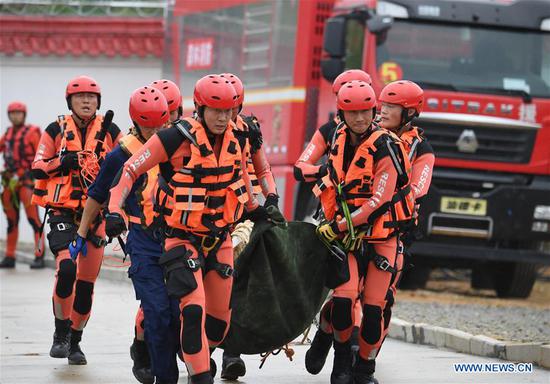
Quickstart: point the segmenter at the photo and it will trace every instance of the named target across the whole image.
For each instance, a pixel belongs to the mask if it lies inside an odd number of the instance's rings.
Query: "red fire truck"
[[[234,72],[243,79],[246,87],[245,112],[259,116],[267,150],[287,216],[303,220],[316,208],[308,186],[294,182],[292,166],[316,128],[335,114],[334,96],[330,92],[330,82],[345,69],[362,68],[372,75],[374,88],[379,92],[385,83],[403,78],[415,81],[425,89],[425,109],[416,124],[424,129],[437,155],[432,187],[422,209],[420,228],[424,238],[415,242],[411,249],[416,267],[408,277],[409,285],[423,287],[433,266],[471,269],[472,285],[477,288],[494,288],[501,297],[527,297],[531,291],[540,265],[550,263],[550,255],[545,247],[550,237],[550,4],[540,0],[471,1],[399,0],[386,1],[364,0],[279,1],[227,0],[213,2],[183,0],[175,2],[168,14],[165,74],[177,80],[183,89],[186,111],[192,110],[192,87],[196,79],[208,73]]]

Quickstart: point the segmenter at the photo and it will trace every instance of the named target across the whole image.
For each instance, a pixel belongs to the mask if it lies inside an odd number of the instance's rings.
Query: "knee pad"
[[[352,300],[348,298],[335,297],[333,298],[332,313],[332,322],[333,328],[339,331],[343,331],[347,329],[352,326],[352,316],[353,304]]]
[[[320,315],[323,320],[329,323],[333,322],[332,321],[332,317],[331,315],[332,309],[332,303],[333,305],[332,298],[330,301],[325,304],[321,311],[321,315]]]
[[[380,307],[367,304],[363,305],[363,324],[361,334],[361,336],[368,344],[373,345],[377,343],[380,339],[382,333],[381,326],[382,314],[382,310]]]
[[[72,294],[74,282],[76,278],[76,266],[74,262],[70,259],[66,259],[61,261],[59,265],[59,269],[57,273],[56,295],[62,298],[67,298]]]
[[[183,308],[182,312],[183,324],[182,323],[183,331],[181,338],[181,343],[184,353],[189,354],[196,354],[202,350],[202,333],[201,329],[203,310],[199,305],[188,305]]]
[[[74,302],[73,307],[79,314],[85,315],[89,313],[91,309],[92,305],[92,299],[94,284],[86,281],[77,280],[76,285],[75,294],[75,298]]]
[[[7,229],[8,233],[11,233],[15,228],[16,230],[17,226],[16,220],[15,220],[8,218],[7,219],[8,224]]]
[[[220,343],[223,339],[226,329],[228,325],[225,321],[221,320],[207,314],[205,322],[205,328],[208,339],[216,343]]]

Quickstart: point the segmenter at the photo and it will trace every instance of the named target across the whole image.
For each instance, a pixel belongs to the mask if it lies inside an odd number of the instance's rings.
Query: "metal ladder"
[[[245,6],[242,41],[241,73],[246,81],[247,87],[257,88],[268,85],[271,73],[271,63],[274,25],[277,1],[270,1],[257,4],[249,4]]]

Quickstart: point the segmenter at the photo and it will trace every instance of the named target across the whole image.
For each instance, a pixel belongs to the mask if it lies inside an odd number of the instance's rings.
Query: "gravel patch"
[[[481,334],[505,341],[550,343],[550,310],[519,307],[502,307],[466,304],[431,303],[424,302],[399,301],[399,296],[392,312],[396,317],[412,323],[426,323],[432,325],[456,329],[476,335]]]

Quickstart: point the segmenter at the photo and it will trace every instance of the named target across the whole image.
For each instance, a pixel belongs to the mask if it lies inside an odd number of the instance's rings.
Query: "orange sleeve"
[[[51,137],[49,133],[45,130],[42,134],[38,143],[38,147],[32,166],[34,176],[38,179],[47,179],[52,175],[60,171],[60,162],[58,150],[61,143],[61,139],[59,134],[55,136],[55,139]]]
[[[419,199],[423,197],[428,193],[432,179],[434,162],[435,162],[435,157],[433,153],[426,153],[416,158],[412,165],[411,186],[415,199]]]
[[[321,165],[315,165],[323,156],[326,152],[328,145],[321,132],[318,129],[314,134],[310,142],[295,164],[294,169],[295,178],[300,181],[313,182],[317,180],[319,176],[319,172]]]
[[[388,155],[376,162],[374,170],[373,192],[373,196],[369,199],[359,208],[351,214],[353,227],[356,227],[367,223],[371,214],[385,204],[390,202],[395,192],[396,188],[398,174],[392,161]],[[338,228],[342,231],[348,230],[346,221],[343,218],[338,224]]]
[[[245,169],[242,173],[243,181],[244,179],[246,191],[248,196],[248,200],[245,205],[246,211],[251,212],[259,206],[259,202],[253,192],[253,188],[251,180],[248,173]],[[241,164],[246,164],[247,160],[244,151],[242,154],[242,159]]]
[[[264,150],[262,145],[252,156],[252,160],[256,176],[262,189],[262,194],[266,197],[270,194],[278,195],[275,182],[274,177],[272,173],[270,164],[269,164]]]
[[[110,192],[110,198],[108,206],[109,212],[115,212],[122,213],[122,208],[129,193],[135,181],[143,174],[158,164],[169,160],[164,146],[156,133],[135,153],[126,162],[111,187]]]

